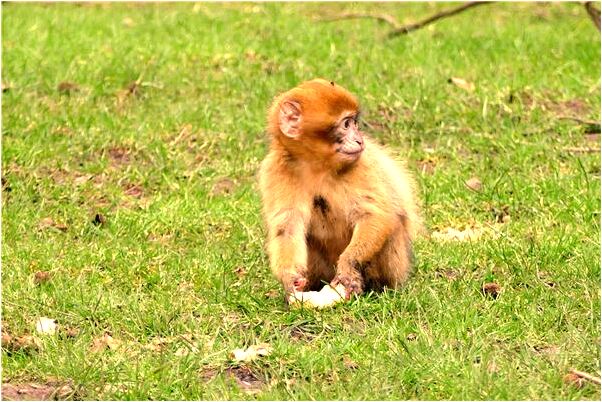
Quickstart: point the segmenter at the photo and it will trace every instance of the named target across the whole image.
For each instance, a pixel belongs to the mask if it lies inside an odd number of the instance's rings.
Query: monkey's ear
[[[300,104],[294,101],[285,101],[280,105],[279,121],[279,125],[280,129],[285,136],[292,138],[297,138],[301,133],[301,122],[302,118]]]

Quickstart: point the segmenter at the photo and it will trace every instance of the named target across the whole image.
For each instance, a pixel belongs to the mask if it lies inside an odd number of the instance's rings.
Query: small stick
[[[593,376],[587,373],[583,372],[574,369],[570,369],[571,372],[579,377],[583,378],[592,382],[596,384],[601,385],[601,379]]]
[[[599,148],[581,147],[564,147],[563,150],[570,153],[599,153],[600,149]]]
[[[597,8],[593,6],[593,2],[587,1],[589,2],[585,2],[584,6],[592,21],[598,30],[599,32],[601,29],[601,12]]]
[[[489,1],[483,1],[481,2],[468,2],[460,6],[447,10],[435,14],[419,22],[403,26],[395,29],[388,34],[388,38],[392,38],[401,35],[408,34],[408,33],[421,28],[443,18],[457,14],[470,8],[482,5],[493,3]]]
[[[571,120],[576,122],[580,124],[594,126],[600,127],[600,122],[585,120],[582,119],[577,117],[570,116],[566,116],[562,115],[564,116],[558,116],[558,119],[563,120]]]
[[[371,18],[390,24],[396,30],[400,25],[396,19],[392,16],[388,14],[379,14],[357,13],[345,13],[340,15],[332,17],[320,19],[320,21],[330,22],[345,19]]]

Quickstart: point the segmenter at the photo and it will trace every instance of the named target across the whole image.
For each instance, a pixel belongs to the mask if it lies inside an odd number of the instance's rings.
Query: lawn
[[[350,11],[387,13],[408,24],[451,4],[298,3],[156,4],[2,4],[2,383],[6,398],[16,391],[80,399],[600,399],[600,387],[588,381],[572,383],[564,378],[572,368],[600,377],[600,128],[600,99],[600,35],[580,4],[493,4],[466,11],[405,36],[387,40],[388,25],[372,19],[325,22],[317,19]],[[330,79],[356,93],[363,104],[364,130],[406,162],[418,181],[428,235],[415,241],[416,273],[403,289],[367,295],[327,310],[287,309],[278,283],[272,278],[263,246],[265,236],[256,181],[258,165],[266,153],[265,114],[273,96],[315,76]],[[235,362],[232,350],[266,343],[272,353],[249,362]],[[38,333],[35,323],[43,316],[57,321],[55,334]],[[450,228],[479,235],[468,242],[443,238]]]

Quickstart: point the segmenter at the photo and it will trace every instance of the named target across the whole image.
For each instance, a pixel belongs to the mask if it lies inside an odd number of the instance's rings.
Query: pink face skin
[[[363,136],[358,127],[358,118],[359,116],[357,112],[348,112],[343,114],[343,115],[336,127],[335,136],[336,138],[334,146],[336,152],[344,161],[355,162],[361,155],[365,147]]]

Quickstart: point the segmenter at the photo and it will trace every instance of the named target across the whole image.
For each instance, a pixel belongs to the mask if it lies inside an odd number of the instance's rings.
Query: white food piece
[[[36,325],[36,331],[41,334],[45,334],[50,335],[55,334],[57,329],[57,324],[55,319],[53,319],[45,317],[41,317],[37,320]]]
[[[345,297],[345,287],[340,284],[334,288],[329,285],[324,286],[320,291],[296,292],[290,295],[288,300],[290,305],[302,305],[305,307],[311,307],[319,309],[332,306],[339,302],[344,301]]]
[[[243,361],[248,362],[253,360],[261,356],[266,356],[270,354],[272,350],[271,346],[266,343],[262,343],[257,345],[251,346],[246,349],[236,349],[231,352],[231,358],[236,361],[239,362]]]

